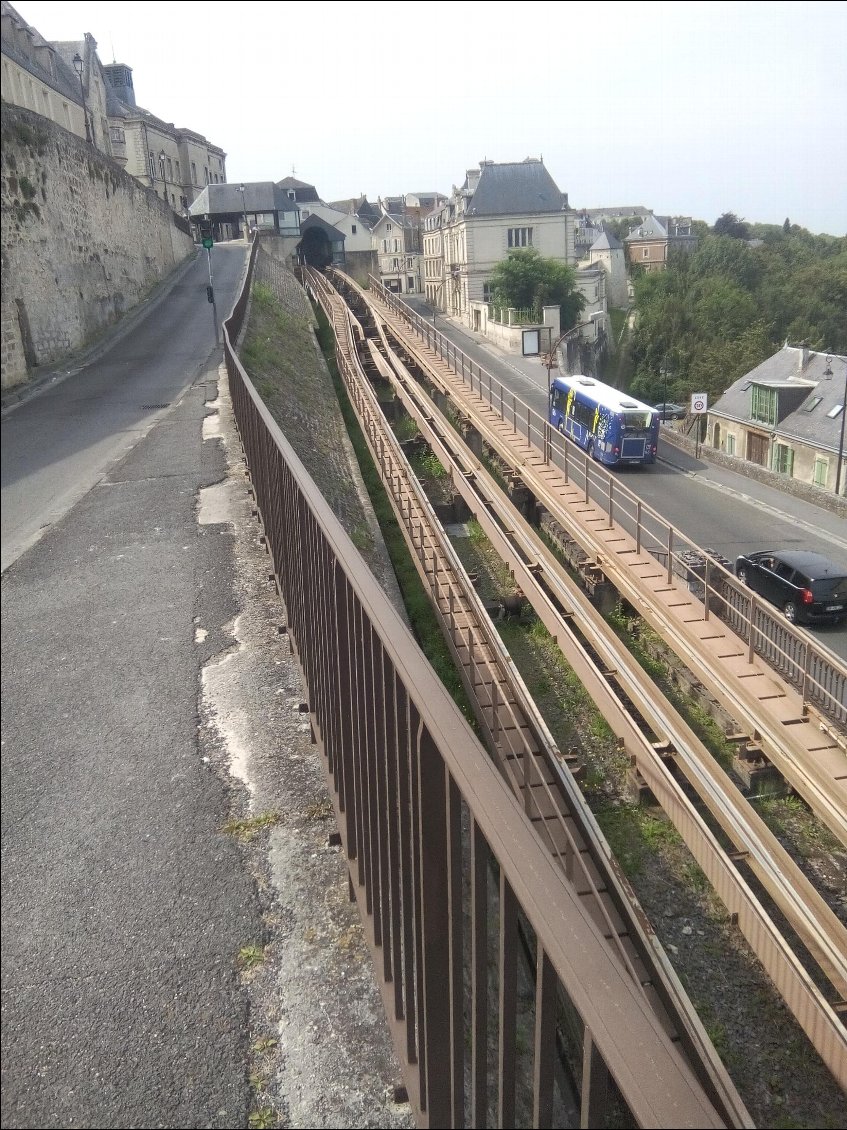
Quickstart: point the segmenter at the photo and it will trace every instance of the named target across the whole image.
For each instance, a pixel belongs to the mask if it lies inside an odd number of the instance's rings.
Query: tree
[[[783,224],[783,232],[786,234],[790,234],[791,228],[790,220],[787,216]]]
[[[744,221],[733,213],[728,212],[721,215],[716,221],[712,229],[714,235],[727,235],[733,238],[738,239],[746,240],[750,238],[748,225]]]
[[[511,251],[506,259],[497,264],[492,273],[490,281],[494,294],[495,303],[501,306],[535,310],[540,317],[542,307],[546,305],[560,306],[562,330],[567,329],[576,324],[585,304],[584,296],[578,290],[574,270],[560,261],[542,257],[535,247]]]

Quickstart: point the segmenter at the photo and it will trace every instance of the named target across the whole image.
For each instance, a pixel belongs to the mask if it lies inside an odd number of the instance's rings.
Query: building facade
[[[847,494],[847,467],[845,463],[845,402],[847,398],[847,357],[813,351],[804,345],[791,346],[786,343],[784,347],[731,386],[708,411],[705,443],[715,449],[761,466],[790,478],[828,490]]]
[[[137,105],[131,68],[125,64],[113,63],[103,68],[108,88],[108,111],[113,155],[131,175],[154,191],[177,212],[187,216],[189,207],[207,185],[226,183],[226,155],[222,149],[209,143],[204,136],[186,128],[178,128]]]
[[[35,112],[90,143],[102,153],[112,157],[107,109],[107,83],[96,51],[97,43],[89,33],[76,42],[50,43],[34,28],[30,26],[6,0],[0,6],[0,56],[2,60],[2,96],[4,101]]]
[[[650,215],[634,227],[624,241],[627,257],[630,267],[640,267],[647,271],[656,271],[665,269],[669,256],[676,251],[689,252],[696,248],[697,238],[692,229],[692,222],[690,218],[671,217]]]
[[[472,302],[491,301],[490,279],[494,269],[512,250],[533,247],[544,257],[574,265],[576,258],[574,238],[575,214],[568,204],[567,194],[562,193],[540,159],[530,157],[521,162],[499,164],[492,161],[482,161],[477,169],[468,170],[462,188],[454,188],[446,203],[423,221],[423,286],[429,304],[470,324]]]

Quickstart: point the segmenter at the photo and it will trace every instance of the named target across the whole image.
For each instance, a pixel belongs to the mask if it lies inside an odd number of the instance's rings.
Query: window
[[[647,246],[642,249],[642,258],[649,258],[650,250]]]
[[[726,444],[726,453],[729,455],[734,455],[736,448],[736,438],[734,434],[727,433],[725,442]]]
[[[156,176],[155,161],[153,154],[149,154],[150,173],[151,181],[155,179]]]
[[[835,406],[827,412],[827,417],[832,419],[836,419],[840,415],[844,408],[843,404],[835,405]]]
[[[353,235],[357,234],[357,227],[356,223],[351,225],[352,233]]]
[[[516,228],[508,229],[507,234],[508,247],[521,247],[532,246],[533,241],[532,237],[533,229],[531,228]]]
[[[828,459],[824,458],[820,455],[816,455],[814,464],[813,481],[815,485],[825,487],[827,483],[829,463]]]
[[[810,413],[821,403],[823,398],[819,396],[811,398],[809,402],[805,405],[803,410],[808,413]]]
[[[173,180],[173,167],[172,160],[169,156],[166,160],[168,176],[168,180]]]
[[[391,223],[387,223],[386,226],[386,232],[390,232],[392,229]]]
[[[176,180],[179,181],[180,179],[180,164],[178,160],[175,162]]]
[[[191,168],[192,184],[196,184],[197,182],[196,166],[194,162],[191,162]]]
[[[412,269],[414,266],[414,258],[409,256],[406,260],[406,265],[407,269]]]
[[[310,210],[306,209],[305,208],[302,212],[302,216],[304,219],[309,217],[310,215]]]
[[[110,139],[113,142],[121,144],[125,144],[125,133],[122,127],[111,126],[109,131]]]
[[[407,276],[407,292],[412,294],[415,290],[415,281],[413,276]]]
[[[757,422],[771,425],[775,425],[777,421],[777,389],[754,384],[751,390],[751,419]]]
[[[494,290],[492,284],[488,281],[483,281],[483,301],[490,304],[494,299]]]
[[[773,459],[773,470],[781,474],[791,477],[793,470],[793,450],[786,445],[777,443],[774,448]]]

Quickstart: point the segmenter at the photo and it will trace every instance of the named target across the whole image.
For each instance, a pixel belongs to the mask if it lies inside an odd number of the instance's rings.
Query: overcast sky
[[[660,214],[687,214],[710,223],[727,210],[756,223],[789,220],[818,233],[847,234],[847,3],[461,3],[145,3],[20,0],[15,9],[48,40],[80,39],[87,30],[96,38],[101,61],[131,65],[138,104],[167,121],[200,132],[226,152],[228,180],[278,180],[292,173],[315,186],[324,200],[436,190],[446,193],[483,157],[502,163],[539,155],[574,207],[642,205]]]

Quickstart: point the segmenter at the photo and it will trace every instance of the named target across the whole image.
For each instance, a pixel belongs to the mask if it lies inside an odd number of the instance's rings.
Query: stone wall
[[[156,283],[195,251],[191,235],[166,203],[123,171],[115,162],[58,125],[28,110],[3,104],[0,122],[2,141],[2,388],[24,383],[34,368],[49,366],[86,345],[143,299]]]

